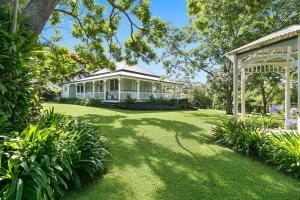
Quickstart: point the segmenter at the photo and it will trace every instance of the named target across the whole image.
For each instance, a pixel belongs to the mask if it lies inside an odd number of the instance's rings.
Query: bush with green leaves
[[[30,38],[24,37],[24,32],[19,30],[15,33],[10,32],[11,24],[11,7],[0,5],[0,80],[0,132],[7,132],[13,130],[20,130],[24,128],[39,111],[40,106],[37,91],[37,87],[33,81],[34,74],[33,67],[29,65],[30,57],[33,57],[33,52],[38,50],[35,41],[36,38]],[[22,16],[17,19],[22,20]]]
[[[252,115],[248,117],[246,117],[246,121],[247,123],[251,123],[252,126],[256,126],[257,128],[264,129],[270,129],[283,128],[284,126],[284,121],[282,117],[278,116],[270,115],[272,116],[270,116]]]
[[[144,102],[155,105],[161,105],[176,106],[184,108],[187,108],[191,106],[191,104],[188,99],[167,99],[162,97],[156,98],[155,98],[152,96],[150,96],[150,99]]]
[[[274,133],[267,136],[264,143],[261,148],[262,148],[263,155],[267,161],[268,162],[278,166],[279,169],[283,169],[299,178],[300,176],[300,136],[298,133],[294,132],[284,132],[277,134]]]
[[[57,101],[60,103],[71,104],[79,105],[88,106],[98,107],[101,106],[102,100],[93,98],[86,98],[82,99],[72,98],[61,98]]]
[[[217,143],[220,143],[234,149],[236,151],[243,153],[247,155],[251,155],[255,156],[259,154],[259,148],[262,142],[264,135],[261,131],[260,127],[248,120],[245,122],[246,123],[232,119],[230,120],[219,121],[213,129],[213,133],[214,139]]]
[[[53,110],[47,110],[37,125],[31,125],[21,132],[16,132],[14,137],[9,136],[1,137],[0,144],[0,196],[3,199],[26,199],[31,200],[38,199],[57,199],[63,197],[63,192],[73,185],[80,187],[82,177],[88,176],[92,178],[97,174],[103,174],[105,169],[104,164],[108,158],[108,153],[104,147],[103,138],[99,137],[95,128],[90,125],[53,112]]]

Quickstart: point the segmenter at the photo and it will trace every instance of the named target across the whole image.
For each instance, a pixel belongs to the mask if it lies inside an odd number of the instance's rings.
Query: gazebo
[[[234,118],[238,118],[238,82],[239,72],[241,78],[240,82],[241,86],[241,108],[242,120],[245,121],[245,84],[248,76],[252,74],[274,72],[282,75],[285,83],[285,126],[287,129],[287,122],[290,118],[290,91],[291,77],[297,73],[297,89],[298,93],[297,100],[297,121],[298,133],[300,133],[300,119],[299,115],[300,103],[300,83],[299,85],[300,76],[300,25],[293,25],[276,32],[275,32],[236,49],[227,53],[226,56],[230,59],[233,64],[233,108]]]

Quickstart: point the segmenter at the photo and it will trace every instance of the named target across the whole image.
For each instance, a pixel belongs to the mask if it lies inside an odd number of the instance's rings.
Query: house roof
[[[166,79],[162,79],[162,77],[155,74],[143,68],[136,65],[130,66],[124,63],[125,62],[119,62],[121,63],[116,63],[116,70],[112,71],[108,69],[103,69],[83,78],[68,82],[69,83],[83,82],[100,79],[111,78],[118,76],[124,77],[127,78],[132,78],[143,79],[153,81],[157,81],[169,83],[173,83],[175,82]]]
[[[158,75],[147,70],[143,68],[136,65],[129,66],[124,62],[118,62],[120,63],[116,63],[116,68],[113,72],[121,71],[125,71],[134,73],[147,75],[156,77],[160,77]],[[93,75],[103,74],[104,73],[108,73],[112,72],[111,70],[107,69],[103,69],[94,73]]]
[[[239,54],[255,49],[268,45],[284,40],[291,38],[298,35],[300,32],[300,25],[298,24],[296,25],[292,25],[278,31],[265,36],[259,39],[240,47],[231,51],[227,53],[226,54],[227,57],[231,57],[230,56],[235,54]]]

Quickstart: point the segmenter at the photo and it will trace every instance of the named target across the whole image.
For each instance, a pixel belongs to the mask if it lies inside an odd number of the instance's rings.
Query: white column
[[[83,82],[83,94],[84,92],[83,98],[86,98],[86,93],[85,82]]]
[[[152,89],[152,97],[155,98],[155,85],[152,81],[151,85]]]
[[[285,128],[288,129],[288,124],[287,122],[290,118],[290,58],[292,49],[289,45],[287,52],[288,56],[288,63],[285,69]]]
[[[92,81],[92,97],[95,98],[95,81]]]
[[[245,70],[246,69],[242,68],[241,73],[241,109],[242,117],[242,121],[245,121],[245,110],[246,112],[245,107],[245,83],[246,79]]]
[[[77,83],[75,83],[75,98],[77,98]]]
[[[234,55],[233,70],[233,114],[234,114],[233,116],[236,120],[238,117],[238,59],[237,55]]]
[[[137,100],[140,101],[140,82],[141,81],[137,80]]]
[[[104,100],[106,100],[106,82],[108,81],[104,80],[103,81],[103,86],[104,96]]]
[[[300,34],[298,34],[297,51],[298,58],[297,63],[297,108],[298,106],[297,112],[298,110],[297,119],[297,126],[298,134],[300,134],[300,113],[299,115],[300,107]]]
[[[118,100],[121,101],[121,78],[119,78],[118,81]]]

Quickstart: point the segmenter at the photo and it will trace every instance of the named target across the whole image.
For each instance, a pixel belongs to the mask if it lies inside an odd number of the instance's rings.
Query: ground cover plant
[[[252,160],[225,147],[214,143],[211,139],[211,128],[216,124],[218,120],[227,118],[224,112],[209,110],[187,111],[183,110],[171,111],[138,111],[89,107],[83,106],[50,103],[44,106],[49,107],[54,106],[56,111],[68,114],[78,119],[86,120],[98,127],[98,131],[107,138],[107,144],[112,155],[108,173],[93,186],[70,192],[67,196],[67,200],[79,200],[118,199],[122,200],[159,199],[181,200],[186,199],[299,199],[300,185],[298,180],[279,172],[275,169],[260,162]]]
[[[36,125],[30,125],[21,132],[17,132],[8,136],[2,136],[0,142],[0,199],[8,200],[17,199],[39,200],[42,199],[58,199],[62,197],[66,189],[67,191],[72,184],[79,188],[81,185],[81,178],[89,176],[92,179],[95,175],[104,173],[105,168],[104,164],[107,159],[108,154],[104,146],[103,140],[91,125],[77,121],[66,116],[56,113],[52,110],[46,110],[44,114]]]

